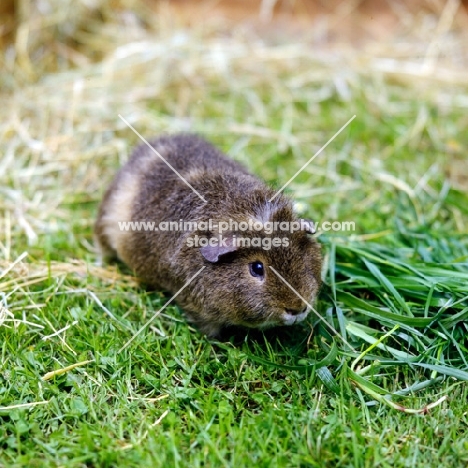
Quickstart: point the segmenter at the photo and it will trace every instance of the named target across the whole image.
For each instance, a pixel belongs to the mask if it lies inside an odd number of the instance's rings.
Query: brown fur
[[[207,221],[211,219],[218,221],[291,221],[297,220],[290,200],[281,194],[269,203],[275,192],[249,173],[239,164],[229,159],[208,142],[194,135],[164,136],[150,143],[206,200],[206,204],[155,154],[145,145],[137,147],[129,161],[119,172],[104,196],[95,227],[97,245],[105,256],[116,256],[128,264],[147,284],[175,293],[203,266],[207,267],[175,299],[185,311],[189,319],[208,335],[215,336],[225,325],[241,325],[249,327],[260,327],[290,323],[294,318],[285,319],[285,308],[299,313],[306,305],[268,267],[272,265],[289,284],[308,301],[313,301],[320,287],[321,256],[319,244],[304,231],[292,232],[279,231],[269,234],[254,231],[222,233],[223,237],[272,237],[289,238],[289,247],[273,247],[269,251],[258,247],[240,247],[221,252],[206,251],[202,248],[187,246],[187,237],[202,234],[209,237],[218,236],[218,232],[146,231],[127,232],[119,231],[116,221]],[[265,265],[265,276],[262,281],[249,273],[249,262],[260,261]]]

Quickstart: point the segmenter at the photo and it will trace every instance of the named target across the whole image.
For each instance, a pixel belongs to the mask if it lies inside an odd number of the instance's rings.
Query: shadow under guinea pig
[[[292,327],[281,326],[264,329],[265,330],[235,326],[224,327],[215,341],[226,343],[228,342],[237,347],[241,346],[246,342],[263,349],[267,350],[267,342],[269,347],[274,349],[279,348],[290,350],[295,354],[299,354],[305,349],[313,334],[313,329],[310,323],[305,322]]]

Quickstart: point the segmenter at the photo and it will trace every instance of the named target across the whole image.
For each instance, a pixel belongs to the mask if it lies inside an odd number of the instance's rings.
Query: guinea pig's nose
[[[285,309],[286,313],[287,313],[294,316],[301,314],[305,312],[307,308],[307,306],[300,309],[291,309],[287,308]]]

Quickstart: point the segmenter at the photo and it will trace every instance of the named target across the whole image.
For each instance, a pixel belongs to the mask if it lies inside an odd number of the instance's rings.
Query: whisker
[[[269,267],[288,287],[314,312],[321,321],[325,323],[325,325],[333,331],[345,344],[349,346],[351,350],[356,351],[348,341],[338,333],[338,331],[322,317],[312,305],[299,293],[280,275],[274,267],[270,266]]]

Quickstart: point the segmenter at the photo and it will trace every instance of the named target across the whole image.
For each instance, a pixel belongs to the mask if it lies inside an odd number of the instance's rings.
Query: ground
[[[266,2],[251,10],[207,2],[195,10],[189,2],[89,1],[46,0],[2,4],[0,97],[0,466],[253,466],[454,467],[468,464],[468,279],[467,48],[465,7],[459,1],[391,3],[348,2],[326,7],[320,2]],[[169,297],[162,292],[143,289],[124,265],[97,265],[91,230],[103,191],[138,140],[119,114],[145,136],[185,130],[199,132],[274,187],[281,187],[355,114],[355,118],[286,189],[304,216],[319,221],[354,221],[354,232],[320,232],[324,255],[323,286],[316,307],[325,322],[314,315],[302,326],[258,332],[231,331],[221,340],[207,339],[186,323],[182,311],[172,304],[159,313]],[[127,346],[128,341],[152,318],[151,324]]]

